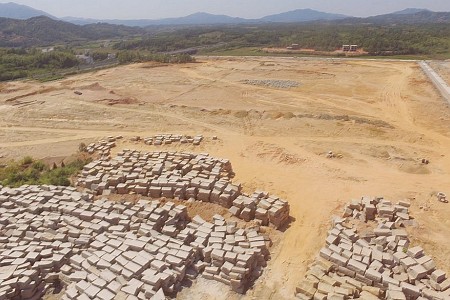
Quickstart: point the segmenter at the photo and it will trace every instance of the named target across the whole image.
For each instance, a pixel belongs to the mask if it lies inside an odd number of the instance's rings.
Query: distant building
[[[288,50],[296,50],[300,49],[300,48],[299,44],[292,44],[292,45],[287,47]]]
[[[54,47],[49,47],[51,48],[45,48],[41,50],[43,54],[44,53],[48,53],[54,51]]]
[[[356,52],[358,49],[358,45],[343,45],[342,47],[342,51],[345,52]]]

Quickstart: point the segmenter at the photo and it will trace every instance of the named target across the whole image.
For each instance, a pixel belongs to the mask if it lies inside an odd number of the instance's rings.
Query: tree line
[[[190,63],[196,61],[191,55],[185,54],[179,54],[173,55],[167,54],[149,53],[138,51],[123,50],[119,52],[117,56],[119,63],[123,64],[130,63],[147,62],[151,61],[165,63]]]
[[[51,73],[57,73],[60,71],[79,67],[83,62],[77,58],[75,51],[66,48],[56,49],[50,52],[42,52],[42,50],[35,48],[30,49],[20,48],[0,48],[0,81],[14,80],[39,75]],[[166,63],[187,63],[195,61],[193,57],[187,54],[180,54],[174,55],[151,53],[147,51],[129,50],[123,50],[117,52],[117,59],[121,64],[151,61]],[[94,62],[104,61],[109,58],[108,52],[94,50],[87,54],[93,58]]]
[[[320,51],[332,51],[340,48],[344,44],[357,44],[372,55],[419,54],[425,54],[429,55],[450,53],[450,26],[446,24],[407,24],[391,25],[355,24],[349,25],[343,24],[339,25],[333,24],[279,24],[244,26],[215,26],[186,28],[167,32],[161,32],[152,36],[128,41],[117,42],[113,48],[120,50],[144,50],[154,52],[166,52],[189,48],[223,44],[226,48],[235,47],[285,47],[295,43],[304,48],[310,48]]]
[[[41,50],[35,49],[28,50],[24,49],[0,49],[0,81],[12,80],[20,78],[24,78],[39,70],[50,70],[71,68],[77,66],[80,62],[74,53],[69,51],[55,51],[44,53]]]

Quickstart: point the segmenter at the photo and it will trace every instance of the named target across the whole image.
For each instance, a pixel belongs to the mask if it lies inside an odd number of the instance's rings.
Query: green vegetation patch
[[[60,50],[44,53],[40,50],[36,49],[27,50],[23,49],[0,49],[0,81],[5,81],[28,77],[40,72],[72,68],[79,65],[80,63],[75,54],[68,50]]]
[[[268,55],[262,52],[255,51],[251,49],[268,47],[285,48],[294,44],[298,44],[300,48],[328,52],[334,51],[341,48],[343,44],[355,44],[372,56],[417,55],[433,58],[447,58],[450,52],[450,27],[447,23],[443,24],[400,24],[394,25],[372,24],[332,24],[307,23],[303,24],[267,24],[247,26],[200,26],[158,33],[151,36],[144,36],[139,39],[128,40],[117,43],[112,47],[118,50],[144,50],[152,52],[167,52],[193,49],[202,54],[219,55]]]
[[[133,51],[126,50],[118,52],[118,59],[121,64],[143,62],[149,62],[172,63],[186,63],[195,62],[195,59],[191,55],[182,53],[173,55],[167,54],[150,53],[143,51]]]
[[[26,157],[17,162],[11,162],[6,167],[0,168],[0,183],[5,186],[16,187],[24,185],[39,185],[43,184],[63,186],[69,186],[71,183],[70,178],[78,173],[85,165],[91,161],[91,159],[79,158],[67,164],[57,168],[53,165],[52,169],[43,162],[39,160],[36,160],[30,157]]]

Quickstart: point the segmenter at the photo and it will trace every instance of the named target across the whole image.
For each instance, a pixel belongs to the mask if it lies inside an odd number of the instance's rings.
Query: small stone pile
[[[152,137],[147,137],[143,139],[145,144],[150,145],[166,145],[173,144],[177,143],[186,144],[200,145],[204,138],[202,135],[190,136],[186,135],[174,134],[158,134]]]
[[[266,266],[266,261],[269,257],[269,253],[268,248],[271,244],[270,240],[258,234],[257,230],[248,230],[238,229],[235,222],[225,222],[223,217],[216,215],[214,218],[214,224],[206,222],[198,216],[193,219],[193,222],[188,225],[188,230],[194,230],[196,239],[191,245],[202,249],[202,256],[207,264],[202,277],[215,280],[231,286],[233,291],[240,293],[245,293],[246,289],[262,274],[262,268]]]
[[[289,203],[275,196],[271,196],[266,192],[258,191],[249,196],[244,194],[239,196],[233,201],[233,205],[229,210],[233,215],[247,221],[247,222],[254,219],[260,220],[262,225],[267,226],[270,221],[277,229],[288,223],[289,219]]]
[[[450,299],[450,282],[444,271],[437,269],[433,259],[425,254],[420,246],[411,247],[405,227],[411,225],[412,221],[409,212],[410,203],[406,201],[400,201],[396,204],[382,198],[363,197],[359,200],[354,200],[344,208],[343,218],[334,218],[333,225],[326,240],[326,246],[320,250],[320,255],[309,269],[304,280],[300,284],[297,289],[296,298],[303,299],[379,299],[397,300],[426,299],[435,300]],[[362,229],[360,233],[354,227],[363,222],[369,222],[377,225],[373,230]]]
[[[130,141],[135,142],[143,141],[147,145],[166,145],[173,144],[177,143],[186,144],[200,145],[204,139],[203,135],[198,134],[194,136],[177,134],[156,134],[155,136],[142,138],[139,136],[134,136],[130,138]],[[108,137],[97,142],[87,145],[85,151],[90,154],[98,154],[100,158],[107,158],[110,156],[110,152],[112,148],[116,147],[116,141],[123,138],[122,136],[108,136]],[[217,139],[217,137],[213,137],[213,141]]]
[[[112,193],[123,194],[133,193],[154,198],[175,198],[185,200],[193,199],[199,201],[215,203],[227,208],[235,207],[230,210],[236,216],[246,220],[258,219],[265,223],[269,222],[278,228],[289,222],[289,206],[287,202],[262,192],[256,193],[250,197],[241,194],[241,185],[233,184],[230,180],[232,173],[231,163],[225,159],[214,158],[206,154],[196,154],[184,152],[144,152],[124,150],[112,159],[98,160],[86,165],[78,179],[78,185],[93,191],[98,195],[108,195]],[[242,197],[234,203],[237,198],[242,195]]]
[[[259,235],[257,231],[238,229],[236,222],[226,222],[223,217],[215,215],[212,224],[197,216],[190,221],[185,206],[155,201],[140,200],[136,203],[116,202],[105,200],[92,201],[92,195],[77,192],[75,188],[48,186],[24,186],[16,189],[0,188],[0,299],[40,299],[52,285],[64,283],[68,285],[63,299],[165,299],[166,295],[176,295],[185,279],[193,280],[202,272],[204,277],[228,284],[236,292],[244,293],[255,279],[259,277],[268,257],[269,239]]]
[[[250,85],[261,86],[270,87],[274,88],[287,89],[296,87],[300,86],[300,83],[296,82],[297,81],[285,80],[268,80],[270,79],[264,80],[252,80],[246,79],[248,80],[243,80],[242,83]]]
[[[112,137],[114,136],[110,136],[105,140],[101,140],[95,143],[88,144],[85,151],[90,154],[93,154],[98,153],[99,157],[104,158],[106,158],[110,156],[110,152],[112,148],[116,147],[116,142],[117,140],[122,138],[122,136]]]

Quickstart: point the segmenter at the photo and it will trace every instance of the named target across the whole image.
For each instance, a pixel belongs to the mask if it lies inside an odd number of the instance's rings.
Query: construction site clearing
[[[0,299],[255,299],[449,299],[450,239],[449,206],[446,200],[450,162],[447,154],[450,144],[450,115],[448,105],[415,62],[328,60],[284,58],[199,58],[197,63],[146,68],[145,64],[122,66],[47,83],[28,81],[9,82],[0,85],[1,137],[0,153],[3,163],[29,155],[50,162],[66,162],[77,149],[91,155],[93,159],[73,180],[73,187],[42,186],[0,187]],[[447,68],[437,68],[442,78],[448,78]]]

